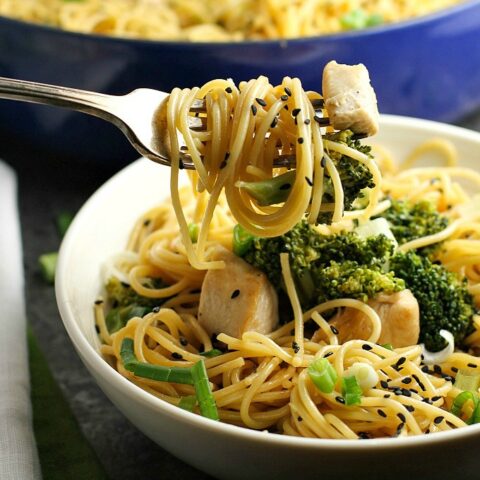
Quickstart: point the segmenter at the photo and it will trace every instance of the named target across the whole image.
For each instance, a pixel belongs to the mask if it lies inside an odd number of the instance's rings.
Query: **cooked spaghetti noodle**
[[[265,76],[241,83],[238,88],[230,80],[214,80],[199,88],[172,91],[167,105],[167,122],[171,151],[171,187],[172,203],[180,225],[180,229],[190,264],[199,269],[223,267],[221,262],[205,262],[203,258],[210,223],[221,192],[225,190],[229,208],[238,223],[253,234],[265,237],[281,236],[299,222],[307,210],[309,223],[316,223],[322,208],[323,186],[325,173],[332,180],[334,195],[332,223],[339,223],[344,217],[365,219],[370,217],[376,208],[380,191],[381,178],[379,170],[372,157],[343,143],[329,139],[323,139],[311,101],[321,98],[319,94],[304,91],[299,80],[286,77],[279,86],[271,86]],[[201,199],[206,205],[195,250],[189,237],[187,224],[178,194],[178,179],[180,164],[178,133],[184,138],[186,148],[195,166],[199,191],[208,190],[209,200]],[[370,190],[368,206],[363,210],[344,212],[344,192],[340,176],[331,157],[332,152],[344,155],[369,169],[375,186]],[[295,178],[281,185],[290,193],[283,204],[262,206],[239,186],[243,181],[272,178],[282,170],[274,167],[274,160],[280,153],[284,155],[295,154]],[[200,118],[206,126],[206,131],[193,131],[189,122],[193,115],[192,110],[197,100],[205,101],[206,111]]]
[[[421,2],[414,0],[343,0],[333,2],[329,0],[300,1],[286,0],[244,0],[240,2],[232,0],[220,2],[209,0],[198,1],[186,0],[92,0],[75,1],[55,0],[0,0],[0,14],[23,20],[39,23],[79,32],[126,37],[167,40],[210,41],[236,41],[246,39],[263,39],[292,38],[328,34],[350,29],[365,28],[383,23],[390,23],[426,14],[459,3],[461,0],[425,0]]]

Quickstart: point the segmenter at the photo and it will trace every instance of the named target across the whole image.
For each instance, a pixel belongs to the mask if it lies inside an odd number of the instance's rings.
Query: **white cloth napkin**
[[[26,322],[22,257],[22,248],[17,205],[16,177],[12,169],[0,160],[0,480],[36,480],[41,478],[40,466],[32,426],[32,420],[26,334]]]

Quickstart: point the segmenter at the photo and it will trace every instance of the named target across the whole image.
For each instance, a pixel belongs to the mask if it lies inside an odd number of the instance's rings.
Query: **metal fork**
[[[134,148],[142,155],[160,164],[170,166],[169,151],[169,143],[167,139],[166,110],[168,94],[164,92],[145,88],[137,89],[125,95],[119,96],[109,95],[77,89],[15,79],[0,77],[0,98],[30,102],[63,107],[75,110],[99,117],[116,125],[126,136]],[[275,161],[275,166],[292,166],[295,159],[291,156],[279,156]],[[182,166],[187,169],[194,169],[190,156],[181,150],[180,155]],[[205,111],[204,103],[200,101],[192,107],[192,112],[201,113]],[[202,129],[201,119],[192,118],[192,129]],[[329,118],[317,117],[315,119],[322,127],[329,124]],[[322,101],[318,101],[313,106],[317,109],[323,106]]]

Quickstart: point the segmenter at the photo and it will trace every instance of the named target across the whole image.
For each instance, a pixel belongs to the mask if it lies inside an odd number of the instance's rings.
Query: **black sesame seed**
[[[405,425],[406,424],[402,422],[402,423],[399,424],[396,431],[396,434],[399,435],[403,429]]]
[[[229,94],[233,92],[232,88],[230,87],[226,87],[225,90],[228,94],[229,92]]]
[[[428,366],[425,365],[421,367],[421,369],[423,373],[428,373],[426,374],[430,373],[430,371],[428,367]]]
[[[146,227],[150,225],[151,221],[151,219],[145,219],[143,223],[143,227],[144,226]]]
[[[406,418],[404,414],[402,413],[398,413],[397,416],[402,422],[406,422]]]
[[[172,355],[171,353],[172,358],[177,359],[175,360],[179,360],[183,359],[183,356],[180,354],[176,352],[172,352]]]
[[[446,381],[449,382],[453,382],[454,380],[452,376],[448,375],[442,374],[442,378]]]
[[[184,163],[182,159],[179,159],[179,168],[180,170],[184,169]]]
[[[431,398],[432,402],[435,402],[440,400],[443,398],[440,396],[435,396]]]
[[[294,353],[298,353],[300,351],[300,347],[297,342],[293,341],[295,342],[292,342],[292,348],[294,352]]]
[[[179,340],[181,345],[183,346],[187,346],[188,344],[188,340],[184,337],[180,337]]]
[[[401,394],[408,397],[411,397],[411,391],[407,389],[402,388],[401,391],[402,393]]]
[[[94,302],[95,305],[99,305],[103,304],[103,300],[99,299]]]
[[[420,387],[422,391],[424,391],[426,390],[424,384],[420,381],[419,377],[415,374],[412,374],[412,376],[417,383],[419,387]]]
[[[335,398],[335,399],[338,403],[343,404],[345,404],[345,399],[343,397],[339,396],[338,396],[336,397]]]
[[[251,106],[251,110],[254,117],[257,113],[257,108],[256,106],[252,104]]]
[[[395,388],[393,392],[394,394],[398,396],[402,395],[402,393],[403,393],[401,388]]]
[[[398,361],[396,362],[396,366],[398,367],[404,364],[406,360],[406,358],[404,357],[400,357]]]
[[[433,368],[433,372],[437,374],[442,374],[442,370],[440,366],[438,365],[434,365]]]
[[[291,89],[290,91],[289,87],[285,87],[284,89],[285,93],[289,96],[293,95],[292,94]]]
[[[425,398],[422,400],[425,404],[426,403],[431,405],[432,403],[432,402],[429,398]]]
[[[287,190],[291,188],[291,184],[289,183],[285,183],[283,184],[278,188],[281,190]]]
[[[285,104],[284,109],[288,111],[289,109],[288,105],[286,105]]]
[[[412,412],[416,411],[415,410],[414,406],[410,405],[405,405],[405,409],[406,407],[407,411]]]
[[[311,122],[311,120],[307,118],[307,119],[304,120],[304,124],[309,125]]]
[[[285,101],[289,100],[288,99],[288,95],[282,95],[280,98],[280,100]]]
[[[429,434],[430,432],[430,431],[428,428],[425,432],[425,434]]]
[[[324,156],[321,161],[321,167],[324,168],[325,168],[326,164],[326,159]]]
[[[387,416],[387,415],[382,409],[378,409],[377,412],[381,417],[386,418]]]
[[[325,353],[323,357],[324,358],[326,358],[334,354],[333,353],[332,351],[329,352]]]
[[[160,310],[160,306],[156,306],[152,308],[152,312],[154,313],[158,313]]]
[[[302,422],[303,420],[301,416],[298,416],[297,419],[298,422]]]
[[[229,159],[230,155],[230,153],[228,150],[225,154],[224,159],[225,161]]]
[[[100,332],[100,328],[96,323],[95,326],[95,330],[98,335]]]
[[[411,388],[409,389],[411,393],[418,394],[418,391],[415,389]]]
[[[224,169],[227,165],[227,160],[223,160],[220,165],[220,169]]]
[[[278,117],[275,117],[272,122],[270,126],[271,128],[275,128],[278,123]]]
[[[240,291],[241,290],[237,289],[236,290],[235,289],[231,295],[231,299],[233,299],[239,296],[240,295]]]
[[[458,372],[458,368],[456,367],[451,367],[452,372],[457,373]]]
[[[380,380],[380,384],[382,388],[387,389],[388,387],[388,383],[386,381],[382,380],[381,382]]]
[[[339,331],[338,330],[335,326],[331,325],[330,328],[333,334],[338,335]]]
[[[384,394],[383,398],[384,397],[385,398],[389,398],[392,396],[389,394]]]
[[[370,437],[367,432],[358,432],[358,435],[360,439],[370,439]]]
[[[444,417],[442,416],[438,416],[434,418],[433,422],[437,425],[441,423],[444,419]]]
[[[295,117],[301,112],[301,109],[300,108],[296,108],[292,110],[292,116]]]
[[[309,186],[313,186],[313,184],[312,180],[307,177],[305,177],[305,179],[307,183]]]
[[[362,349],[368,351],[372,350],[372,347],[371,346],[367,344],[363,344],[362,347]]]
[[[407,377],[403,379],[402,378],[402,383],[405,384],[410,384],[412,382],[412,378],[408,377]]]
[[[477,368],[477,365],[473,363],[468,363],[467,366],[473,368]]]
[[[299,144],[303,144],[304,142],[304,141],[303,137],[299,137],[297,140]]]
[[[256,98],[256,102],[263,107],[266,107],[267,105],[266,101],[260,98]]]

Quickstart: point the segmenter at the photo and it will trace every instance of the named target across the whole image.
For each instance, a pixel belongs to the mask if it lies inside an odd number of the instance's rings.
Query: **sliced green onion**
[[[206,417],[215,420],[219,420],[217,408],[211,389],[205,365],[203,360],[199,361],[191,367],[168,367],[139,362],[136,357],[134,351],[134,342],[132,338],[127,337],[122,340],[120,354],[124,367],[135,375],[141,377],[159,381],[194,385],[196,394],[196,400],[199,405],[201,414]],[[184,400],[188,405],[189,400]]]
[[[134,352],[134,342],[132,338],[125,337],[122,342],[120,351],[120,355],[124,368],[130,371],[133,371],[138,362]]]
[[[197,401],[196,396],[192,395],[190,396],[185,396],[181,398],[179,404],[177,405],[181,408],[190,412],[194,412],[193,411],[197,403]]]
[[[295,170],[290,170],[283,174],[264,180],[252,182],[240,181],[236,182],[235,186],[244,190],[252,197],[256,200],[259,206],[265,206],[277,204],[285,202],[289,195],[294,182],[296,173]]]
[[[139,362],[134,368],[133,373],[137,376],[153,380],[167,382],[185,384],[193,384],[192,373],[190,367],[169,367],[149,364],[147,363]]]
[[[237,224],[233,229],[233,252],[238,256],[242,257],[250,248],[253,242],[255,237],[247,231],[240,225]]]
[[[468,373],[464,371],[459,371],[456,376],[455,383],[454,381],[454,386],[460,390],[465,391],[477,392],[479,387],[480,381],[480,375],[478,374],[473,375]]]
[[[350,11],[340,18],[340,22],[343,28],[347,30],[353,30],[362,29],[368,27],[373,27],[379,25],[384,22],[382,15],[377,13],[369,14],[362,9],[358,8]]]
[[[382,15],[378,13],[372,13],[374,14],[370,14],[369,18],[368,18],[366,26],[368,27],[372,27],[380,25],[385,22]]]
[[[199,225],[195,223],[190,223],[188,226],[188,230],[189,236],[192,242],[192,243],[196,243],[198,240],[199,229]]]
[[[356,376],[350,376],[342,378],[342,396],[344,397],[346,405],[350,405],[361,404],[362,390],[358,383]]]
[[[473,412],[471,416],[466,420],[465,420],[467,424],[476,423],[480,420],[480,413],[478,408],[479,404],[479,400],[477,395],[471,391],[464,391],[457,396],[454,401],[451,408],[451,412],[458,417],[461,417],[462,410],[465,404],[470,400],[473,404]]]
[[[382,347],[389,350],[393,351],[393,345],[390,343],[384,343],[386,344],[382,344],[381,347]]]
[[[202,416],[215,420],[219,420],[218,410],[212,393],[204,361],[200,360],[191,367],[191,373],[198,403]]]
[[[74,215],[70,212],[62,212],[57,216],[56,220],[56,224],[58,232],[61,238],[62,237],[63,237],[68,229],[74,217]]]
[[[310,378],[318,390],[324,393],[331,393],[334,389],[338,376],[336,371],[326,358],[317,359],[312,362],[308,368],[308,374]]]
[[[38,260],[42,277],[47,282],[53,284],[55,279],[55,273],[58,257],[58,252],[52,252],[46,253],[41,255]]]
[[[223,354],[223,352],[221,350],[213,348],[213,349],[206,351],[200,353],[200,355],[204,357],[209,358],[215,357]]]
[[[154,380],[168,382],[186,384],[193,384],[192,369],[189,367],[169,367],[156,365],[140,362],[136,359],[134,352],[134,346],[133,339],[125,337],[122,342],[120,355],[125,368],[137,376]]]

